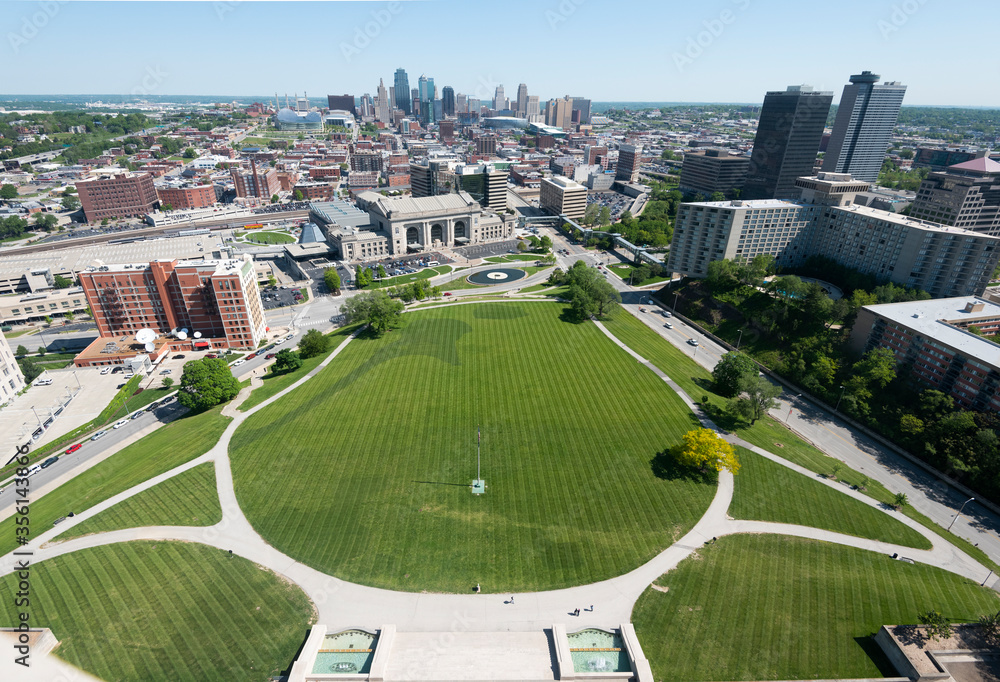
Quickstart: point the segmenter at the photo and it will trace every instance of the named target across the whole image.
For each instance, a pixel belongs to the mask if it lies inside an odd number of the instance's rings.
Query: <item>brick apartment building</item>
[[[254,197],[264,200],[268,200],[280,190],[280,183],[277,172],[272,168],[258,168],[255,163],[251,171],[245,171],[235,168],[230,171],[238,197]]]
[[[169,342],[158,344],[158,352],[206,347],[254,349],[265,332],[266,324],[252,257],[246,255],[242,260],[196,261],[158,260],[145,264],[101,266],[80,273],[79,278],[99,332],[99,338],[76,358],[75,365],[82,366],[123,363],[129,353],[113,353],[104,351],[112,343],[120,348],[127,347],[139,330],[149,327],[162,336],[174,335]],[[187,339],[177,338],[176,331],[187,329]]]
[[[294,186],[293,191],[301,192],[304,200],[325,200],[330,198],[336,190],[337,185],[333,183],[317,181],[300,182]]]
[[[103,176],[95,180],[80,182],[76,185],[83,211],[88,222],[100,221],[106,218],[113,218],[142,216],[153,211],[158,199],[152,176],[147,173],[122,173],[122,174]]]
[[[862,307],[852,330],[849,343],[852,350],[861,353],[880,346],[892,350],[901,367],[907,368],[914,379],[951,396],[963,407],[980,411],[1000,412],[1000,353],[996,344],[973,333],[971,326],[988,335],[1000,333],[1000,304],[977,297],[960,297],[867,306]]]
[[[205,185],[188,185],[177,187],[162,187],[156,189],[161,205],[169,205],[175,210],[204,208],[214,205],[216,201],[216,193],[213,184]]]
[[[309,177],[313,179],[330,178],[339,179],[341,175],[341,170],[339,166],[315,166],[310,168],[309,169]]]

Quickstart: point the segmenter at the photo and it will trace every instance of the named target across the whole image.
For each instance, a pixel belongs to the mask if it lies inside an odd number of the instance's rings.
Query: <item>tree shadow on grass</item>
[[[559,318],[561,321],[573,324],[580,324],[587,321],[588,317],[580,314],[570,306],[565,306],[560,314]]]
[[[717,473],[710,471],[705,471],[692,467],[680,465],[677,460],[671,447],[656,454],[650,462],[652,472],[658,478],[665,480],[685,480],[700,483],[714,483],[717,479]]]
[[[703,404],[702,407],[706,415],[721,429],[730,433],[734,432],[738,429],[747,426],[747,423],[742,419],[732,414],[728,411],[716,405],[710,403],[708,404]]]

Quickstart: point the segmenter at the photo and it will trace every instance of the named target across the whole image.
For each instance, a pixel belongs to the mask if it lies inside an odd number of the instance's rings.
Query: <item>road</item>
[[[85,440],[79,441],[83,447],[69,455],[62,454],[69,445],[57,454],[60,460],[30,477],[30,489],[37,490],[63,476],[79,466],[104,455],[108,452],[118,448],[138,430],[153,425],[157,422],[166,423],[177,418],[186,411],[176,400],[151,412],[146,412],[119,429],[113,429],[111,425],[106,428],[107,434],[97,441]],[[0,482],[0,518],[4,518],[17,497],[13,492],[12,480],[8,478]]]

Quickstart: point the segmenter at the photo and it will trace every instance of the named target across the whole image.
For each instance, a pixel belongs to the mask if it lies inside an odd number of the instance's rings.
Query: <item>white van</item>
[[[437,261],[429,261],[427,264],[428,267],[433,267],[438,266],[441,264]]]

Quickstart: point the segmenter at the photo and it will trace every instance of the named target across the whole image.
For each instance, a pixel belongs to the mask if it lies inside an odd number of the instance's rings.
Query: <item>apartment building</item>
[[[122,173],[103,176],[94,180],[78,182],[76,186],[83,211],[88,223],[105,219],[143,216],[154,211],[158,199],[152,176],[147,173]]]

